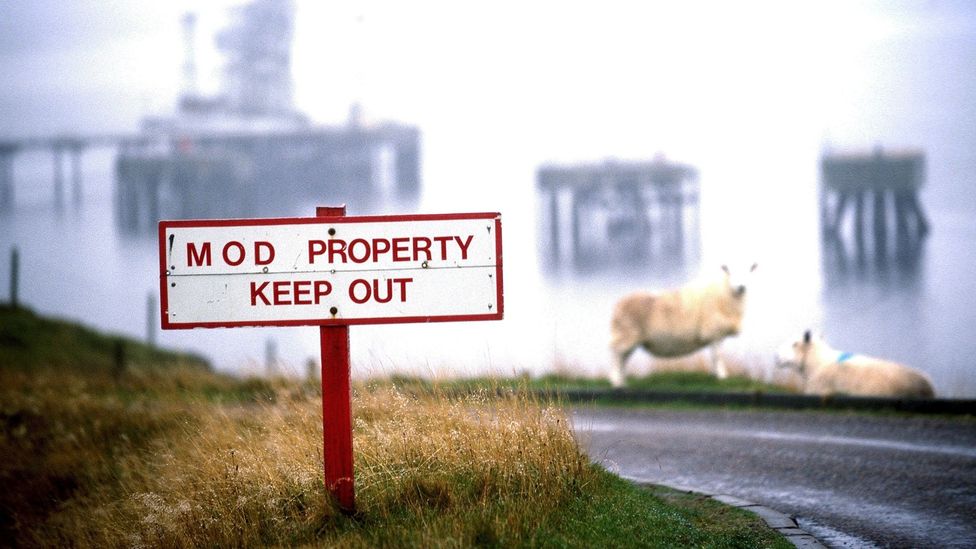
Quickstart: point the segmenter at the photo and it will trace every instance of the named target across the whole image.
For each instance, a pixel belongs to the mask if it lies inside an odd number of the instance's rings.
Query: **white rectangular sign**
[[[159,227],[160,281],[163,329],[207,327],[333,325],[501,319],[503,313],[501,216],[496,213],[178,221],[161,221]]]

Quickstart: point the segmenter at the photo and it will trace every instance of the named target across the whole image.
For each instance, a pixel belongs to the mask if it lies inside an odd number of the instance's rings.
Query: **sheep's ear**
[[[722,266],[721,264],[721,268],[727,275],[731,274],[727,265],[723,264]]]
[[[804,333],[803,342],[808,345],[811,341],[812,335],[811,330],[806,330]]]
[[[750,272],[754,272],[758,267],[758,263],[753,263],[750,269]]]

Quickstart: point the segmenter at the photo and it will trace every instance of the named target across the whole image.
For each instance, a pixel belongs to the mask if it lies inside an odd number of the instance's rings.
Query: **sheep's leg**
[[[724,362],[719,355],[719,342],[715,342],[710,345],[712,367],[712,371],[718,379],[725,379],[729,376]]]
[[[626,362],[634,350],[634,346],[622,351],[615,349],[614,354],[615,361],[611,367],[609,378],[612,386],[616,388],[623,387],[625,383],[624,371]]]
[[[641,337],[638,327],[629,319],[615,316],[612,322],[610,347],[613,353],[614,362],[611,366],[609,379],[613,387],[622,387],[625,383],[624,371],[627,360],[639,344]]]

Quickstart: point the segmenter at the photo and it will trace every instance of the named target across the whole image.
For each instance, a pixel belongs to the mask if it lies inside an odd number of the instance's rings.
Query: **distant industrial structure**
[[[889,235],[894,234],[894,249],[916,245],[929,233],[929,225],[920,203],[918,193],[925,180],[925,154],[919,151],[884,151],[880,147],[868,153],[824,153],[821,159],[821,190],[820,197],[821,225],[825,237],[834,239],[851,238],[858,249],[869,249],[877,257],[885,257],[892,241]],[[853,218],[848,222],[846,215],[848,204],[853,206]]]
[[[82,202],[80,156],[86,148],[98,146],[117,147],[115,204],[117,225],[125,232],[138,233],[153,229],[159,219],[289,215],[292,209],[308,202],[348,203],[352,212],[366,213],[394,203],[409,209],[420,197],[420,133],[416,127],[387,122],[369,125],[362,123],[359,105],[353,105],[345,126],[314,125],[293,107],[290,52],[294,15],[294,3],[284,0],[256,0],[234,9],[230,25],[218,34],[216,42],[225,59],[221,91],[213,97],[199,93],[195,51],[196,16],[189,14],[183,18],[184,45],[183,88],[175,116],[144,118],[140,133],[131,135],[65,136],[0,141],[0,213],[14,206],[13,156],[28,149],[51,149],[55,160],[54,181],[55,205],[64,207],[65,157],[69,157],[74,203]]]
[[[697,170],[690,166],[669,161],[660,156],[650,161],[622,161],[610,160],[600,163],[565,166],[542,166],[537,172],[537,187],[542,199],[543,219],[547,226],[540,234],[544,261],[552,271],[567,265],[575,271],[593,271],[659,262],[661,267],[682,267],[698,258],[700,247],[699,192]]]
[[[879,147],[869,152],[824,153],[821,158],[820,212],[824,258],[828,274],[834,277],[850,274],[858,276],[875,275],[884,276],[893,270],[908,276],[917,271],[925,238],[930,230],[929,223],[923,211],[918,194],[925,181],[926,161],[924,153],[917,151],[885,151]],[[852,217],[846,214],[851,205]]]

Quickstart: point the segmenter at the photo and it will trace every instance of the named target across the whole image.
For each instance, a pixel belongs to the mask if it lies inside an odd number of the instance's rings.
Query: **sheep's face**
[[[802,339],[789,342],[783,345],[777,352],[775,361],[777,366],[781,368],[788,368],[802,373],[807,365],[812,350],[816,343],[810,330],[804,332]]]
[[[724,274],[728,289],[731,295],[738,298],[744,297],[749,281],[759,265],[754,263],[747,269],[730,269],[728,265],[722,265],[722,270]]]

